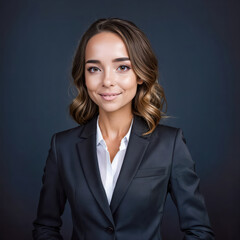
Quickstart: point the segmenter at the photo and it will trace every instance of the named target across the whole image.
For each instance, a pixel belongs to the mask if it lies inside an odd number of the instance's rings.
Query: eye
[[[122,65],[117,68],[117,69],[121,71],[125,71],[124,72],[130,69],[130,67],[125,65]]]
[[[99,71],[100,71],[100,69],[96,67],[90,67],[86,70],[89,71],[91,73],[93,73]]]

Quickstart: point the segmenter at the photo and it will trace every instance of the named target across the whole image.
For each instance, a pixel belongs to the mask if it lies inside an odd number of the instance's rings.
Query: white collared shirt
[[[122,138],[119,149],[112,162],[112,164],[110,160],[110,155],[108,151],[107,146],[102,136],[98,121],[99,120],[99,116],[98,115],[97,122],[97,127],[96,142],[97,152],[98,164],[100,172],[102,183],[104,187],[108,201],[109,205],[111,205],[110,204],[115,186],[121,169],[124,158],[129,140],[131,130],[133,122],[133,119],[132,121],[129,129],[127,134]]]

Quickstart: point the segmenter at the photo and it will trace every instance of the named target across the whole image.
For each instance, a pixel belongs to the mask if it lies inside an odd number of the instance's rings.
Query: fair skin
[[[122,39],[116,34],[109,32],[103,32],[95,35],[88,41],[85,52],[85,81],[89,96],[99,107],[99,125],[110,155],[111,163],[118,152],[121,140],[127,134],[133,117],[132,108],[132,101],[136,93],[138,84],[143,84],[142,80],[138,78],[132,68],[127,49]]]

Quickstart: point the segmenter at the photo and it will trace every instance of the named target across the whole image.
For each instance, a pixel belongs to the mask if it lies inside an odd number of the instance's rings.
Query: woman
[[[72,76],[79,93],[70,106],[70,115],[81,125],[53,135],[49,152],[45,167],[37,217],[34,222],[33,239],[62,239],[59,231],[62,224],[61,217],[67,199],[70,203],[73,225],[72,240],[106,240],[110,239],[125,240],[157,240],[162,239],[160,226],[166,197],[169,191],[178,210],[180,221],[181,230],[185,232],[185,239],[214,239],[203,197],[199,192],[199,179],[195,173],[194,164],[185,143],[181,129],[165,126],[158,123],[163,116],[162,110],[165,102],[164,92],[157,80],[158,75],[157,60],[144,33],[131,22],[115,18],[97,20],[93,23],[83,36],[77,50],[72,69]]]

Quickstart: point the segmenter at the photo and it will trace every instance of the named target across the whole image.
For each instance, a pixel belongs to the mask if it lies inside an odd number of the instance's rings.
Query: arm
[[[60,228],[62,224],[61,216],[64,210],[65,205],[66,201],[66,196],[63,189],[60,179],[58,170],[57,159],[56,147],[55,143],[56,139],[56,134],[54,134],[51,140],[51,147],[49,151],[43,175],[42,180],[43,185],[41,190],[38,208],[37,213],[37,217],[33,223],[34,227],[32,234],[34,240],[43,240],[47,239],[58,240],[63,239],[60,233]]]
[[[195,164],[191,157],[189,152],[181,129],[177,131],[175,142],[173,154],[172,167],[171,175],[169,185],[169,190],[172,198],[177,208],[179,217],[181,230],[185,232],[184,240],[192,240],[196,239],[209,240],[214,240],[214,234],[211,228],[204,200],[202,196],[199,191],[199,179],[195,171]]]

